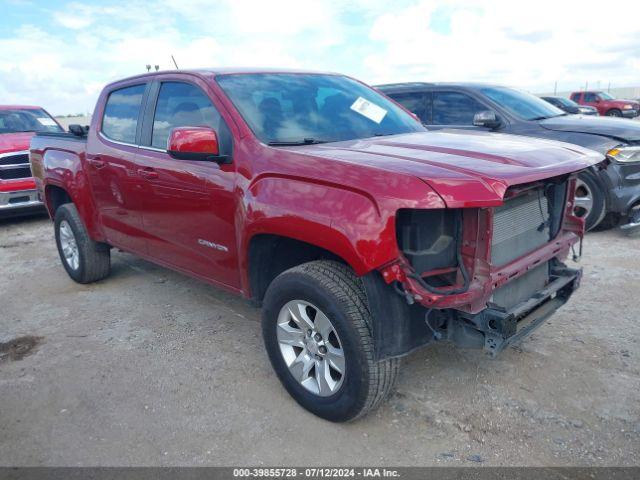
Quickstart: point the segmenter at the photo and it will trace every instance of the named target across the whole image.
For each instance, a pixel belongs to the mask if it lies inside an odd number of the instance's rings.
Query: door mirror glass
[[[486,111],[481,111],[475,114],[473,120],[473,124],[476,126],[488,128],[493,129],[498,127],[501,123],[497,116],[495,112],[490,110],[484,110]]]
[[[226,157],[219,155],[219,148],[218,135],[214,129],[207,127],[176,127],[171,130],[167,143],[167,151],[173,158],[186,160],[213,161],[223,163]]]

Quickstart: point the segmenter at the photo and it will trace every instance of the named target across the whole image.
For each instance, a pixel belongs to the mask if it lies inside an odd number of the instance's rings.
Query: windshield
[[[556,97],[556,100],[561,104],[568,107],[578,107],[579,105],[575,102],[567,98],[561,97]]]
[[[229,74],[216,77],[217,82],[230,98],[256,136],[263,142],[269,144],[305,144],[330,142],[422,131],[426,131],[420,122],[376,91],[348,78],[336,75],[306,74]]]
[[[505,87],[487,87],[480,89],[482,93],[518,117],[525,120],[539,120],[567,114],[565,112],[545,101],[527,92]]]
[[[613,100],[616,98],[614,97],[608,93],[604,92],[598,92],[598,94],[597,94],[601,99],[608,100]]]
[[[42,109],[4,109],[0,111],[0,134],[6,133],[25,132],[63,132],[62,128]]]

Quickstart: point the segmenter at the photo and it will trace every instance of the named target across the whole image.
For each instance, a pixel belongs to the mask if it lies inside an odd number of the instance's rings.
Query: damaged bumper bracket
[[[579,286],[582,270],[563,267],[553,271],[553,280],[543,289],[539,291],[529,299],[507,311],[490,307],[474,315],[460,313],[457,319],[452,320],[447,329],[447,339],[463,346],[473,346],[483,348],[489,356],[494,357],[507,347],[520,341],[529,335],[555,312],[560,307],[565,304],[575,289]],[[476,335],[471,335],[466,329],[476,329]]]

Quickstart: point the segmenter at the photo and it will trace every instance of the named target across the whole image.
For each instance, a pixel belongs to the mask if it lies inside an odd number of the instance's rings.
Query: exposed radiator
[[[543,189],[539,188],[508,200],[504,204],[494,210],[494,217],[491,256],[493,265],[500,266],[510,262],[521,256],[526,254],[550,241],[549,218],[549,203]]]
[[[532,297],[537,291],[541,290],[547,285],[549,278],[549,263],[546,262],[534,268],[522,276],[514,280],[495,290],[491,300],[492,303],[508,310]]]

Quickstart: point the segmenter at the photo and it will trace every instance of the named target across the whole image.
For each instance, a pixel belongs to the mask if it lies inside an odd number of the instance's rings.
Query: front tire
[[[602,222],[607,212],[605,195],[596,179],[589,172],[584,172],[578,176],[574,202],[574,215],[585,219],[585,229],[589,231],[595,228]]]
[[[606,116],[617,117],[622,117],[622,112],[618,109],[612,109],[606,112]]]
[[[69,276],[76,282],[84,284],[94,282],[108,276],[110,272],[110,250],[108,245],[96,242],[90,238],[86,229],[74,204],[68,203],[61,206],[56,210],[54,224],[56,243],[62,263]]]
[[[371,320],[363,285],[349,267],[333,261],[314,261],[290,269],[278,276],[270,285],[264,298],[262,326],[264,342],[272,365],[284,387],[299,404],[312,413],[327,420],[341,422],[357,419],[378,406],[391,390],[399,370],[400,359],[375,360]]]

